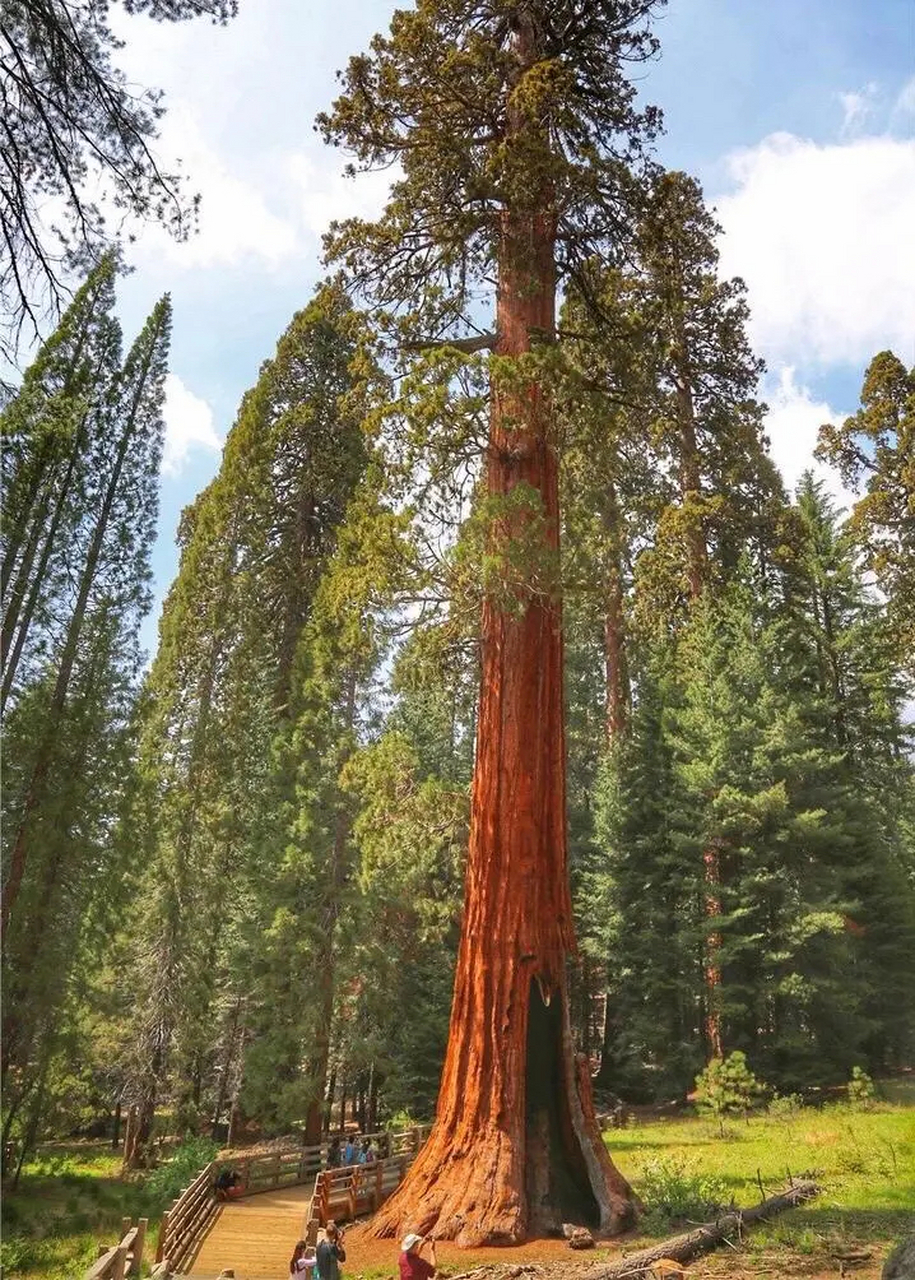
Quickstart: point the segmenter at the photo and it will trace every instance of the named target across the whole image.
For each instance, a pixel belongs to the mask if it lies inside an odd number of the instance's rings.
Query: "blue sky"
[[[864,365],[887,345],[912,364],[915,356],[915,4],[902,0],[673,0],[656,20],[662,56],[640,74],[641,93],[665,111],[666,131],[657,151],[665,164],[697,175],[723,226],[722,269],[748,281],[754,344],[770,366],[764,386],[773,452],[790,484],[809,463],[819,422],[853,411]],[[153,557],[158,607],[177,567],[174,537],[179,511],[213,475],[239,400],[320,275],[320,233],[332,217],[378,209],[386,182],[375,175],[352,184],[340,176],[340,155],[323,147],[311,125],[335,94],[335,71],[388,22],[393,5],[374,0],[240,0],[240,14],[225,30],[204,23],[158,24],[117,12],[117,29],[127,43],[118,60],[135,83],[163,87],[168,108],[158,152],[166,166],[180,156],[203,202],[198,236],[175,246],[156,228],[144,229],[130,256],[136,271],[120,286],[120,308],[128,332],[135,331],[161,291],[171,291],[175,313],[159,540]],[[147,647],[155,645],[155,618],[144,629]]]

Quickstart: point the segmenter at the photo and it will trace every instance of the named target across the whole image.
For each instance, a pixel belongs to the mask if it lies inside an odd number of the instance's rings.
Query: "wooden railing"
[[[385,1135],[378,1140],[391,1155],[367,1163],[322,1170],[317,1174],[309,1214],[306,1220],[304,1234],[308,1243],[314,1243],[318,1227],[323,1226],[331,1219],[352,1220],[363,1214],[373,1212],[398,1186],[429,1133],[431,1126],[425,1125]]]
[[[193,1256],[210,1227],[219,1207],[215,1195],[213,1183],[219,1164],[214,1161],[203,1168],[163,1215],[160,1226],[156,1256],[157,1263],[167,1260],[171,1269],[176,1269]]]
[[[232,1199],[315,1180],[314,1204],[321,1184],[322,1202],[342,1215],[352,1205],[353,1211],[348,1217],[369,1211],[368,1205],[378,1205],[396,1186],[428,1134],[430,1125],[397,1132],[368,1135],[377,1149],[390,1151],[389,1157],[366,1164],[327,1170],[328,1144],[283,1150],[270,1154],[213,1161],[202,1170],[162,1216],[155,1262],[167,1261],[174,1270],[192,1260],[221,1208],[214,1191],[215,1178],[221,1169],[231,1169],[240,1177],[231,1195]],[[321,1178],[329,1175],[325,1190]]]
[[[124,1276],[140,1276],[148,1219],[140,1218],[135,1226],[130,1218],[124,1218],[122,1222],[122,1237],[119,1243],[111,1247],[99,1246],[99,1258],[85,1274],[84,1280],[124,1280]]]
[[[329,1220],[351,1221],[364,1214],[374,1212],[401,1182],[413,1155],[405,1154],[361,1165],[324,1170],[317,1174],[308,1225],[325,1226]],[[306,1228],[306,1239],[315,1234],[315,1228]]]

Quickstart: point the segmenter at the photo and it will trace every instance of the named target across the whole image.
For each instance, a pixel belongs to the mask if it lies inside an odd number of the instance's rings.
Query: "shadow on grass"
[[[692,1135],[678,1135],[665,1138],[660,1136],[639,1137],[638,1141],[630,1141],[614,1137],[611,1132],[607,1145],[611,1151],[624,1152],[646,1150],[661,1150],[686,1147],[698,1148],[731,1147],[746,1142],[759,1141],[759,1135],[750,1130],[747,1134],[739,1133],[730,1134],[723,1138],[711,1133]]]
[[[818,1207],[810,1207],[798,1213],[797,1217],[816,1229],[826,1229],[840,1222],[847,1230],[869,1234],[879,1233],[879,1238],[889,1238],[903,1235],[915,1229],[915,1210],[904,1208],[880,1209],[862,1209],[847,1207],[822,1205]]]

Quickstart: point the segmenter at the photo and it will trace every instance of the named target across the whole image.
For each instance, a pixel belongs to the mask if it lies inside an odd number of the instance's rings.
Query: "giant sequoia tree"
[[[569,1023],[565,961],[575,945],[567,875],[561,609],[558,585],[558,490],[553,411],[534,349],[555,339],[555,295],[560,280],[581,277],[587,259],[612,247],[622,220],[624,170],[657,123],[654,111],[638,112],[623,64],[648,58],[656,46],[645,25],[652,4],[638,0],[421,0],[415,11],[395,12],[389,37],[375,36],[369,55],[351,59],[334,110],[319,121],[326,138],[349,148],[364,168],[400,162],[404,175],[378,223],[349,222],[331,232],[330,251],[376,301],[411,305],[443,342],[456,336],[481,290],[495,283],[496,323],[483,508],[489,520],[482,626],[481,688],[464,911],[448,1044],[434,1131],[402,1187],[375,1221],[375,1232],[392,1236],[405,1225],[465,1244],[517,1241],[571,1217],[615,1231],[631,1218],[634,1196],[605,1153],[591,1107],[587,1074],[574,1061]]]

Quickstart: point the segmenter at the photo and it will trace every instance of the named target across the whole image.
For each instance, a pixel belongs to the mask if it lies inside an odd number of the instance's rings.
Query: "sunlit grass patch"
[[[755,1114],[745,1123],[730,1125],[726,1141],[715,1137],[717,1130],[697,1118],[638,1123],[604,1135],[615,1162],[646,1201],[649,1211],[644,1224],[655,1237],[666,1232],[651,1203],[653,1172],[659,1160],[682,1164],[684,1179],[715,1178],[737,1205],[747,1207],[772,1194],[784,1187],[789,1177],[812,1173],[822,1188],[818,1199],[760,1226],[747,1236],[744,1247],[755,1255],[776,1249],[814,1256],[854,1244],[889,1244],[911,1227],[915,1213],[915,1114],[907,1088],[893,1094],[904,1102],[878,1101],[868,1109],[855,1109],[844,1103],[830,1103],[818,1109],[800,1108],[781,1114]]]

